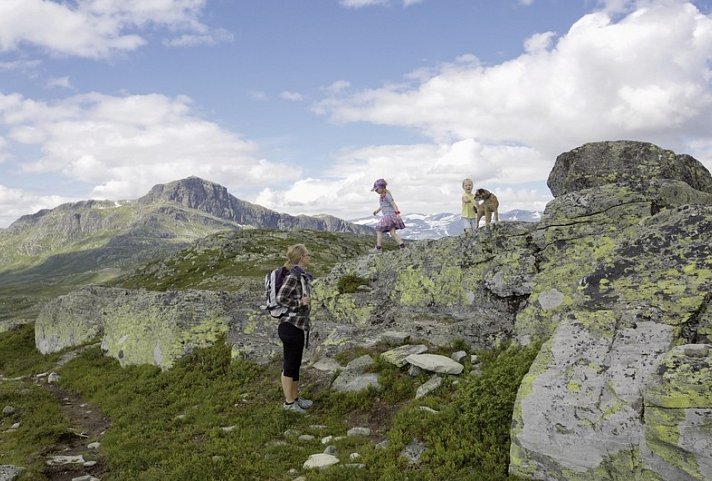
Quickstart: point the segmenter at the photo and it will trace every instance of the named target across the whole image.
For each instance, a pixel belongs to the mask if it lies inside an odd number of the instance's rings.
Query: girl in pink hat
[[[377,236],[376,245],[376,251],[381,251],[382,247],[382,237],[384,232],[389,232],[391,236],[398,244],[401,249],[405,248],[405,245],[395,230],[404,229],[405,225],[400,216],[400,211],[391,194],[386,188],[387,182],[383,179],[378,179],[374,182],[372,190],[378,193],[380,197],[380,207],[373,212],[374,216],[381,212],[383,216],[375,227]]]

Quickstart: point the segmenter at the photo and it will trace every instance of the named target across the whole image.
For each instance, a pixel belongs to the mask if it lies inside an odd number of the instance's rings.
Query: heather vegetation
[[[252,229],[239,231],[226,231],[207,236],[173,255],[153,261],[132,272],[109,283],[113,286],[157,290],[196,288],[210,290],[239,291],[251,286],[268,272],[286,261],[285,253],[288,246],[297,243],[307,244],[313,255],[311,268],[314,275],[321,276],[327,273],[340,261],[367,253],[373,246],[374,239],[370,236],[302,230],[283,232],[264,229]]]
[[[306,471],[307,480],[413,480],[418,479],[507,480],[510,418],[517,388],[538,348],[507,348],[478,355],[482,358],[481,375],[466,374],[448,379],[432,394],[415,400],[415,389],[429,377],[426,373],[415,377],[379,359],[373,369],[379,373],[382,389],[353,393],[333,393],[313,369],[306,372],[304,394],[315,400],[315,407],[308,417],[296,416],[281,410],[277,362],[264,366],[230,358],[229,348],[222,341],[211,347],[198,350],[167,371],[149,366],[121,368],[116,360],[104,357],[98,347],[91,347],[59,369],[61,386],[104,412],[111,426],[101,438],[99,455],[106,467],[102,480],[244,480],[280,480],[298,477],[290,469],[302,474],[302,465],[309,455],[324,451],[321,436],[344,435],[352,423],[372,423],[382,426],[376,437],[345,437],[334,444],[347,465],[349,453],[360,453],[364,468],[337,466],[324,471]],[[0,435],[0,463],[27,466],[20,479],[43,479],[42,456],[59,444],[69,428],[52,396],[29,375],[45,369],[57,359],[36,354],[26,327],[0,334],[1,353],[0,373],[29,376],[23,380],[0,382],[0,405],[15,405],[21,429]],[[411,465],[399,454],[413,439],[419,439],[428,447],[419,465]],[[389,347],[380,345],[341,356],[343,360],[367,353],[378,359],[378,352]],[[315,439],[299,442],[298,434],[312,434]],[[387,439],[388,447],[377,449],[375,444]],[[21,366],[13,361],[17,356],[27,360]],[[1,427],[5,432],[11,419],[5,418]]]

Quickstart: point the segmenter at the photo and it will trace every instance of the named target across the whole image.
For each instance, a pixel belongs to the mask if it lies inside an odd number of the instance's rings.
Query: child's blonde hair
[[[469,181],[473,186],[474,188],[474,184],[471,178],[465,178],[462,182],[462,186],[463,190],[464,188],[465,183]]]
[[[287,248],[287,261],[284,265],[288,267],[293,267],[297,265],[300,261],[308,252],[307,248],[302,244],[295,244]]]

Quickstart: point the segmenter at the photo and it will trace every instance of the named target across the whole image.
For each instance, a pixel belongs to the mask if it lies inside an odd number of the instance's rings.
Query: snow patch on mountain
[[[463,225],[459,214],[446,213],[430,214],[413,213],[402,215],[406,228],[398,232],[402,238],[411,240],[436,239],[463,234]],[[542,213],[537,211],[513,210],[499,215],[501,221],[513,221],[538,222],[541,218]],[[373,227],[378,223],[380,217],[370,216],[351,220],[352,223]],[[482,219],[480,225],[485,225]]]

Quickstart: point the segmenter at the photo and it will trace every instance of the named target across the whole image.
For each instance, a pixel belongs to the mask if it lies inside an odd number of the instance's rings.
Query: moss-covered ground
[[[264,366],[230,358],[229,348],[221,341],[179,361],[174,368],[164,371],[148,366],[121,368],[116,360],[104,357],[98,348],[91,348],[59,369],[62,387],[79,394],[83,400],[103,410],[111,425],[101,440],[100,454],[106,466],[102,481],[133,480],[292,480],[297,474],[287,474],[293,468],[310,480],[425,480],[442,479],[498,481],[507,479],[510,424],[517,387],[536,353],[536,347],[503,349],[480,353],[482,375],[469,375],[470,365],[462,376],[446,378],[438,391],[415,401],[416,388],[430,377],[427,373],[413,378],[403,370],[379,360],[373,369],[379,373],[383,390],[347,394],[332,392],[324,385],[310,381],[313,371],[304,371],[304,395],[316,401],[311,413],[305,417],[281,411],[278,363]],[[26,381],[0,381],[0,405],[15,405],[22,428],[11,433],[5,432],[11,419],[3,419],[0,431],[0,463],[25,466],[21,480],[44,480],[42,456],[62,437],[68,427],[55,401],[43,386],[31,382],[29,377]],[[343,435],[357,420],[377,420],[389,445],[384,449],[376,449],[373,437],[349,437],[335,442],[342,464],[348,463],[348,454],[358,451],[366,468],[334,467],[324,471],[302,473],[302,465],[309,455],[325,451],[320,437],[330,434]],[[36,354],[28,326],[0,334],[0,371],[5,377],[27,375],[47,369],[57,358]],[[415,437],[428,447],[418,466],[410,466],[400,453]],[[344,354],[346,360],[366,353],[376,356],[381,347]],[[289,432],[315,435],[314,441],[299,441]],[[425,405],[438,413],[422,409]]]

